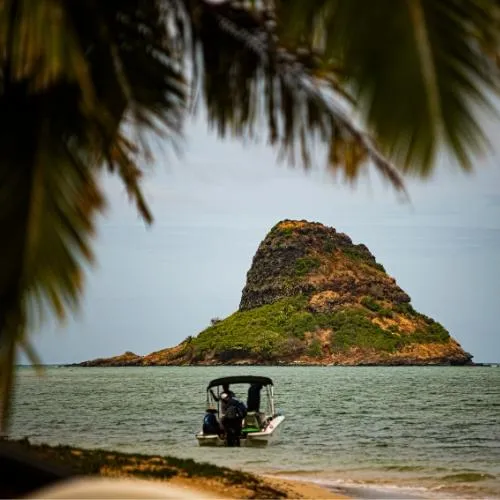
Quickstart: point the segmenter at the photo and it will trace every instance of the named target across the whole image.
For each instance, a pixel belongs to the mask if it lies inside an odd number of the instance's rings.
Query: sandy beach
[[[275,487],[283,490],[287,492],[287,498],[327,499],[344,499],[350,497],[333,492],[330,490],[310,482],[280,478],[271,478],[267,476],[264,476],[264,480],[268,482]]]
[[[2,450],[12,450],[15,454],[20,453],[31,460],[35,460],[44,467],[48,465],[62,468],[66,477],[81,478],[92,477],[115,478],[134,478],[158,485],[169,485],[175,488],[181,488],[188,495],[210,498],[263,498],[330,499],[348,498],[314,484],[299,480],[293,480],[248,473],[240,470],[216,466],[209,463],[167,456],[135,454],[103,450],[88,449],[66,446],[51,446],[43,444],[34,444],[26,440],[1,440]],[[6,482],[0,489],[0,497],[5,498],[3,489],[10,493],[15,492],[15,487]],[[18,496],[10,494],[6,496]]]
[[[300,499],[344,499],[349,497],[334,493],[326,488],[321,487],[315,484],[303,481],[278,478],[271,478],[267,476],[259,476],[263,483],[284,494],[281,498]],[[171,480],[171,484],[185,487],[204,494],[208,493],[214,495],[214,498],[254,498],[252,489],[246,488],[244,484],[227,486],[216,480],[211,481],[191,478],[175,478]]]
[[[220,477],[189,477],[178,475],[168,480],[168,484],[183,488],[188,491],[197,492],[202,496],[210,496],[214,498],[229,499],[262,498],[318,499],[344,499],[349,497],[332,492],[328,489],[307,481],[251,474],[251,476],[258,478],[261,489],[269,490],[265,493],[271,492],[271,497],[259,496],[255,497],[256,489],[253,482],[229,483]],[[134,477],[133,473],[115,471],[115,472],[103,470],[102,475],[109,477]],[[164,480],[151,478],[150,481],[162,481]],[[273,490],[277,496],[272,495]]]

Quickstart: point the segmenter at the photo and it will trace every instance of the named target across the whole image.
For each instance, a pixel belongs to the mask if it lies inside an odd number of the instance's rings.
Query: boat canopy
[[[207,392],[210,388],[223,385],[228,384],[228,385],[240,383],[259,383],[265,386],[269,385],[273,386],[273,381],[268,377],[260,376],[244,375],[239,376],[231,376],[218,378],[211,381],[210,382],[207,387]]]

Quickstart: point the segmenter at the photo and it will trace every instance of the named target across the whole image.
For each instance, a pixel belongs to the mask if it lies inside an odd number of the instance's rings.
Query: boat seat
[[[259,413],[255,412],[248,412],[245,418],[244,423],[244,427],[252,427],[260,429],[262,428],[261,418]]]

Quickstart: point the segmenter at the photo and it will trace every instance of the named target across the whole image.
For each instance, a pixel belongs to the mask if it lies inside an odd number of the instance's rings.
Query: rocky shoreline
[[[260,362],[240,360],[241,361],[230,363],[217,362],[197,363],[196,364],[184,363],[147,364],[147,362],[138,361],[134,362],[127,362],[113,361],[113,358],[99,358],[78,363],[65,364],[64,367],[162,367],[169,366],[176,367],[185,366],[196,367],[219,366],[242,366],[255,367],[259,366],[276,367],[322,367],[326,368],[331,367],[392,367],[423,366],[438,366],[442,367],[453,366],[473,367],[490,366],[494,366],[489,364],[469,362],[463,362],[460,358],[456,364],[449,360],[440,362],[433,362],[408,359],[392,362],[363,362],[347,364],[299,361],[289,362]]]
[[[404,363],[384,363],[348,364],[335,364],[303,363],[240,363],[224,364],[220,363],[204,364],[163,364],[147,365],[138,363],[136,364],[113,364],[106,361],[101,363],[91,360],[83,362],[58,365],[66,368],[75,367],[100,367],[104,368],[123,367],[180,367],[184,366],[195,367],[219,366],[230,367],[246,366],[251,367],[321,367],[325,368],[338,367],[350,367],[354,368],[361,367],[394,367],[394,368],[411,366],[422,367],[428,366],[443,367],[464,367],[466,368],[473,367],[493,366],[488,364],[470,362],[468,363],[459,363],[455,364],[451,363],[418,363],[409,361]]]

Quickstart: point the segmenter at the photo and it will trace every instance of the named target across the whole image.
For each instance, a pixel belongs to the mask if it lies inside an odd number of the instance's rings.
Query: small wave
[[[351,497],[363,499],[377,499],[381,498],[388,499],[416,499],[429,498],[433,496],[431,488],[412,486],[403,486],[384,483],[378,484],[369,483],[352,479],[320,479],[301,475],[300,480],[316,484],[317,485]],[[277,475],[283,479],[296,480],[300,479],[296,475],[290,476],[286,475]],[[440,498],[444,498],[441,493]]]
[[[286,470],[286,477],[291,476],[295,479],[302,480],[301,476],[307,476],[310,474],[317,474],[325,472],[323,469],[312,469],[306,470],[302,469],[298,469],[294,470],[292,469],[290,470]],[[272,471],[266,471],[265,475],[273,475],[285,478],[283,470],[276,470]],[[309,476],[304,480],[310,481]],[[260,460],[255,463],[262,463],[262,461]]]
[[[426,467],[418,465],[391,465],[383,467],[384,470],[391,471],[408,472],[421,471],[426,470]]]
[[[490,474],[485,473],[469,472],[461,472],[463,473],[451,474],[441,477],[441,480],[449,482],[476,482],[491,479],[496,479],[496,477]]]

